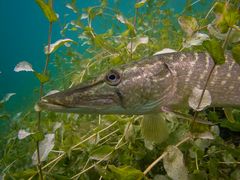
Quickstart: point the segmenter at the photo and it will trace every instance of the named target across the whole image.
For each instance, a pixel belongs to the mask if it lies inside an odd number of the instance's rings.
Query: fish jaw
[[[42,97],[38,104],[41,110],[44,110],[60,112],[70,112],[90,114],[99,114],[122,113],[125,109],[122,107],[118,97],[114,91],[114,89],[101,81],[95,83],[84,86],[82,85],[72,88],[59,92],[49,95]]]

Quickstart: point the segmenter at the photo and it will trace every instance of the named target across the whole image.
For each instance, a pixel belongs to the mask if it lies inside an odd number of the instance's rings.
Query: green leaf
[[[68,38],[64,39],[61,39],[52,44],[50,44],[49,51],[48,53],[48,45],[45,46],[44,50],[45,54],[51,54],[52,53],[62,46],[66,43],[71,42],[73,42],[73,40]]]
[[[135,4],[135,8],[139,8],[143,6],[144,6],[144,3],[145,5],[148,0],[141,0],[141,1]]]
[[[198,30],[199,26],[197,21],[194,17],[188,16],[180,16],[178,19],[178,23],[179,23],[182,29],[187,35],[187,36],[191,36]]]
[[[232,55],[235,61],[239,64],[240,64],[240,44],[238,44],[234,46],[231,51],[232,51]]]
[[[10,116],[9,114],[0,114],[0,120],[9,120]]]
[[[36,2],[39,6],[43,12],[45,16],[48,20],[50,22],[54,22],[58,20],[56,19],[58,19],[56,14],[50,5],[44,2],[46,1],[42,0],[35,0]]]
[[[90,158],[96,160],[100,160],[104,158],[104,160],[108,160],[110,156],[111,155],[107,156],[109,154],[114,150],[111,146],[107,145],[104,145],[99,147],[98,148],[93,150],[90,154]]]
[[[33,169],[26,169],[28,170],[18,172],[13,174],[13,178],[14,177],[18,179],[27,179],[36,174],[37,174],[37,171]]]
[[[220,43],[220,42],[215,39],[211,39],[211,40],[204,41],[203,44],[203,45],[206,49],[212,58],[214,60],[215,64],[220,65],[225,63],[225,60],[224,51]]]
[[[33,72],[34,74],[38,79],[41,83],[46,83],[49,79],[50,78],[46,75],[39,73],[35,71]]]
[[[41,132],[37,132],[31,135],[31,136],[36,142],[39,141],[43,140],[44,138],[44,134]]]
[[[141,180],[144,176],[142,172],[141,171],[129,166],[116,167],[113,165],[109,165],[108,168],[110,169],[111,173],[113,179],[120,180]]]
[[[230,129],[232,131],[236,132],[240,132],[240,122],[235,121],[234,123],[233,123],[229,121],[225,120],[226,121],[222,121],[220,125],[222,126],[220,127],[224,127]]]

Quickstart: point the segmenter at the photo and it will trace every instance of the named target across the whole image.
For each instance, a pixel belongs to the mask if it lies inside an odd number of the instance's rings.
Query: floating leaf
[[[46,160],[48,155],[53,148],[54,147],[55,135],[53,134],[46,134],[44,140],[40,141],[39,145],[39,149],[40,159],[41,162]],[[37,163],[37,151],[35,151],[32,157],[32,161],[33,165],[36,165]]]
[[[134,52],[139,45],[142,44],[147,44],[149,40],[149,38],[147,37],[139,37],[141,38],[136,38],[127,45],[127,48],[130,52]]]
[[[46,75],[39,73],[35,71],[33,72],[34,74],[38,79],[41,83],[46,83],[49,79],[50,78]]]
[[[235,61],[239,64],[240,64],[240,44],[238,44],[234,46],[231,51],[232,51],[232,55]]]
[[[196,19],[194,17],[188,16],[180,16],[178,19],[178,23],[179,23],[182,29],[187,35],[187,36],[191,36],[198,30],[199,26]]]
[[[142,172],[141,171],[129,166],[117,167],[116,167],[113,165],[108,165],[108,169],[112,172],[110,172],[112,176],[112,179],[121,180],[141,180],[144,176]]]
[[[21,140],[27,137],[33,133],[30,133],[25,130],[22,129],[18,131],[18,139]]]
[[[215,64],[220,65],[225,63],[225,60],[224,51],[220,43],[220,42],[215,39],[211,39],[211,40],[204,41],[203,44],[203,45],[211,56],[215,63]]]
[[[108,157],[108,153],[109,154],[114,150],[111,146],[107,145],[105,145],[98,147],[99,148],[93,150],[90,154],[90,158],[96,160],[103,160],[101,159],[108,160],[110,158],[110,154]]]
[[[192,46],[197,46],[202,45],[203,42],[209,39],[209,36],[206,34],[200,33],[196,33],[194,34],[190,37],[189,37],[185,40],[183,42],[183,46],[184,48],[188,48]]]
[[[66,43],[69,42],[74,42],[72,41],[74,40],[70,39],[66,38],[68,39],[61,39],[50,45],[50,49],[48,53],[48,46],[45,46],[44,50],[45,54],[51,54],[52,53],[62,46]]]
[[[163,164],[168,176],[174,180],[187,180],[188,178],[187,170],[184,164],[184,161],[182,152],[175,146],[169,145],[166,150],[167,151],[167,155],[163,157]]]
[[[169,53],[178,52],[176,50],[168,48],[166,48],[162,49],[162,50],[155,53],[152,55],[156,55]]]
[[[143,6],[148,0],[143,0],[139,1],[139,2],[135,4],[135,8],[139,8]]]
[[[49,22],[53,22],[57,21],[58,18],[56,14],[52,8],[50,4],[45,3],[45,1],[43,0],[35,0],[36,2],[39,6],[43,12],[45,16],[48,20]]]
[[[197,111],[201,111],[202,110],[206,107],[210,105],[212,101],[210,93],[208,90],[205,90],[200,106],[198,108],[198,104],[199,104],[202,93],[203,90],[201,89],[196,88],[198,87],[194,87],[192,93],[189,98],[188,101],[189,106],[193,109]]]
[[[26,61],[23,61],[19,63],[15,66],[14,71],[16,72],[25,71],[29,72],[29,71],[33,72],[35,70],[32,69],[32,65]]]

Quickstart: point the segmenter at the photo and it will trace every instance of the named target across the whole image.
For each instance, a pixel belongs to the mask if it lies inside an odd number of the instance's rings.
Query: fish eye
[[[119,84],[121,80],[120,75],[116,70],[111,70],[106,76],[105,78],[106,82],[110,85],[115,86]]]

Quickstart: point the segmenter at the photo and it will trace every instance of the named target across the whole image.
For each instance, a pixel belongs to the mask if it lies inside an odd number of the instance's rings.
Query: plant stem
[[[136,27],[136,23],[137,17],[138,8],[135,8],[134,20],[133,21],[134,31]],[[131,61],[133,58],[132,56],[133,54],[132,50],[133,46],[133,38],[131,34]],[[134,2],[136,3],[139,1],[137,0]]]
[[[168,153],[167,151],[164,151],[158,158],[149,165],[143,173],[144,173],[145,176],[155,165],[165,157]],[[188,136],[175,145],[176,147],[180,147],[179,146],[192,138],[190,134],[189,136]]]
[[[48,52],[46,56],[45,67],[44,65],[43,75],[46,75],[47,74],[47,70],[50,59],[50,48],[52,33],[52,27],[53,23],[51,21],[49,24],[48,36],[48,40],[47,51]],[[43,180],[42,166],[40,156],[40,154],[39,141],[36,142],[37,150],[37,154],[38,166],[40,179]],[[38,120],[37,125],[38,131],[41,131],[41,111],[38,111],[37,114],[37,118]],[[44,85],[41,81],[40,83],[40,91],[39,98],[40,100],[43,95],[43,87]],[[53,2],[54,1],[51,1],[51,7]]]
[[[210,79],[216,66],[215,62],[213,66],[211,69],[205,84],[202,92],[200,98],[197,108],[198,110],[200,106],[205,92]],[[232,30],[232,28],[229,28],[227,34],[227,35],[222,46],[223,50],[224,51],[226,47],[230,34]],[[200,111],[195,111],[193,119],[191,126],[194,124],[199,112]]]

